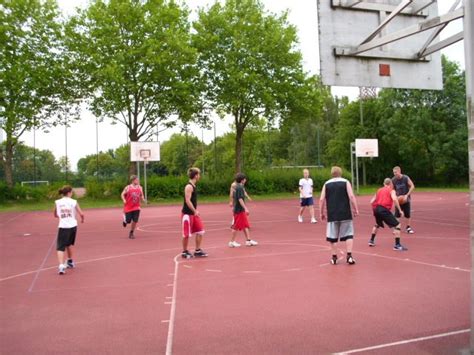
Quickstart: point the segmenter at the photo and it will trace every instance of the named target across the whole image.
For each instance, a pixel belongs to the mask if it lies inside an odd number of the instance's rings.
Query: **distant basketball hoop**
[[[137,162],[137,173],[140,178],[140,166],[139,162],[144,162],[144,197],[147,202],[147,166],[150,161],[160,161],[160,147],[159,142],[131,142],[130,147],[130,161]]]

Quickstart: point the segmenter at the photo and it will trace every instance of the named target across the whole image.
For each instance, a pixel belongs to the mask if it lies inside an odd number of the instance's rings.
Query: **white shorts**
[[[336,221],[327,223],[327,241],[333,243],[340,241],[345,241],[349,239],[353,239],[354,233],[353,220],[346,220],[344,221]]]

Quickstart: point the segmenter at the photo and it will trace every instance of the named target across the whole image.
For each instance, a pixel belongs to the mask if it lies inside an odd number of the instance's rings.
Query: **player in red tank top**
[[[375,238],[379,228],[384,228],[384,223],[390,228],[394,228],[393,233],[395,237],[395,245],[393,249],[399,251],[407,250],[400,242],[400,222],[396,219],[391,210],[394,204],[403,217],[403,212],[399,204],[393,185],[392,180],[387,177],[384,181],[384,186],[380,188],[371,200],[374,216],[376,222],[372,230],[372,234],[368,244],[372,247],[375,246]]]
[[[141,185],[140,187],[138,176],[132,175],[130,179],[130,185],[127,185],[122,192],[121,197],[124,204],[124,218],[122,223],[124,228],[126,225],[131,223],[131,229],[129,233],[129,238],[134,240],[134,231],[138,222],[140,213],[140,203],[142,200],[145,201],[143,191]]]

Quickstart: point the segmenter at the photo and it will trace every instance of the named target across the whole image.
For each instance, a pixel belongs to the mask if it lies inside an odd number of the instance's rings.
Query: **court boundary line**
[[[179,268],[179,264],[178,259],[181,255],[179,254],[174,257],[174,264],[175,264],[173,280],[173,289],[172,293],[171,304],[170,315],[168,325],[168,331],[166,347],[166,355],[172,355],[173,338],[174,332],[174,327],[176,310],[177,296],[176,298],[177,292],[177,284]]]
[[[388,347],[390,347],[418,342],[423,341],[435,339],[449,336],[462,334],[465,333],[470,332],[470,328],[466,329],[455,331],[437,334],[434,335],[415,338],[394,342],[382,344],[377,345],[368,347],[349,350],[341,352],[333,353],[333,355],[343,355],[356,353],[366,351],[370,351]]]
[[[56,241],[56,235],[55,237],[51,243],[49,248],[40,266],[36,271],[35,277],[34,277],[30,286],[28,290],[29,293],[31,293],[35,285],[41,271],[43,269],[46,262],[50,255],[54,245]]]

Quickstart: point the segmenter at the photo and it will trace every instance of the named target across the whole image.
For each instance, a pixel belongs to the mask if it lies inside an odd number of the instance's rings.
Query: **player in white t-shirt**
[[[72,190],[71,186],[65,186],[58,191],[63,197],[55,202],[54,216],[59,219],[57,243],[57,254],[59,263],[58,272],[60,275],[64,274],[67,268],[74,268],[73,254],[72,247],[75,242],[77,228],[76,211],[81,218],[81,223],[84,223],[84,215],[77,201],[71,198],[72,194]],[[67,251],[68,260],[65,264],[64,252]]]
[[[309,176],[309,170],[304,168],[303,173],[303,178],[299,180],[300,202],[300,209],[298,217],[298,222],[303,223],[303,213],[306,207],[308,207],[310,212],[311,218],[311,223],[318,223],[315,217],[313,205],[314,205],[313,196],[313,180]]]

